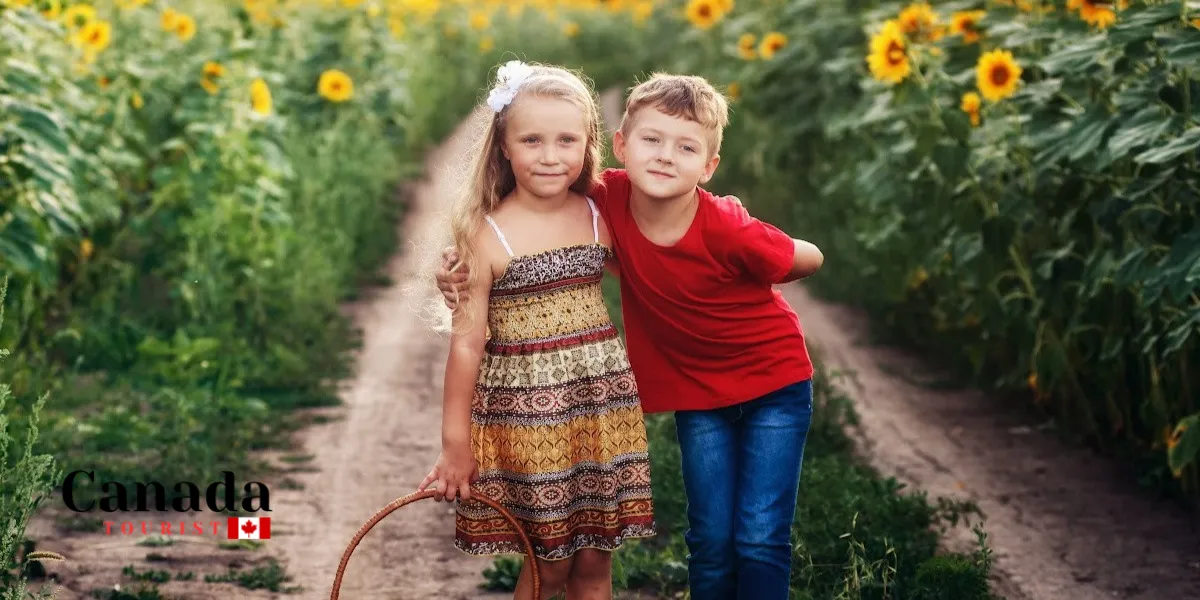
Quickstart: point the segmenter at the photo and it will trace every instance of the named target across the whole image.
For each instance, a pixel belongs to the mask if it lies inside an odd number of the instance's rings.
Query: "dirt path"
[[[411,251],[413,242],[424,238],[437,223],[437,213],[448,206],[453,180],[468,139],[461,129],[427,158],[427,178],[408,195],[409,203],[401,236],[406,249],[393,257],[386,272],[395,284],[349,307],[365,337],[356,375],[342,395],[345,405],[331,411],[346,418],[306,430],[306,445],[316,456],[313,472],[300,479],[306,490],[281,495],[281,520],[294,528],[293,535],[280,544],[289,569],[308,591],[304,598],[328,597],[337,564],[346,545],[362,523],[394,498],[412,492],[437,458],[440,448],[442,382],[449,338],[433,332],[420,318],[420,302],[431,296],[415,297],[406,288],[431,277]],[[461,599],[486,597],[477,587],[491,559],[466,556],[452,546],[454,521],[452,505],[429,500],[401,508],[374,527],[355,551],[345,573],[341,591],[343,598],[448,598]]]
[[[197,574],[191,581],[172,581],[159,585],[166,597],[194,599],[328,598],[341,553],[359,527],[379,509],[397,497],[412,492],[434,462],[440,450],[441,388],[448,341],[421,320],[415,298],[405,290],[412,282],[432,276],[416,262],[409,245],[436,223],[435,213],[447,206],[448,187],[467,139],[461,131],[428,156],[427,179],[410,190],[401,239],[407,244],[385,269],[393,284],[385,289],[373,290],[345,308],[364,333],[355,376],[344,384],[340,394],[344,405],[305,411],[317,421],[298,433],[294,451],[266,453],[266,458],[278,464],[286,456],[311,456],[287,476],[300,486],[271,481],[272,535],[257,552],[218,549],[215,536],[176,536],[174,545],[155,548],[136,544],[144,536],[110,536],[100,533],[66,533],[54,526],[50,514],[43,514],[29,529],[41,548],[57,550],[72,559],[49,568],[63,584],[56,597],[66,600],[88,598],[93,588],[131,587],[131,581],[120,573],[125,565],[132,565],[140,572],[156,569]],[[452,505],[426,500],[400,509],[375,526],[356,549],[344,576],[340,597],[350,600],[393,599],[471,599],[512,597],[481,591],[482,572],[492,559],[466,556],[452,546],[454,519]],[[278,558],[301,591],[290,594],[253,591],[226,583],[205,583],[202,575],[222,573],[230,566],[246,569],[266,564],[268,557]],[[129,515],[116,519],[158,521],[158,515]],[[168,514],[162,520],[178,520],[178,515]]]
[[[986,529],[997,558],[999,591],[1012,600],[1097,600],[1103,598],[1178,600],[1200,598],[1200,539],[1196,519],[1167,502],[1152,501],[1136,488],[1130,474],[1085,450],[1062,443],[1016,414],[1015,410],[972,390],[935,389],[917,382],[936,380],[936,375],[901,349],[867,345],[867,319],[856,311],[814,299],[802,286],[786,286],[784,295],[796,309],[813,347],[829,367],[854,374],[839,384],[853,396],[862,421],[856,435],[863,453],[877,469],[934,496],[956,496],[976,500],[987,517]],[[974,537],[960,528],[960,536],[948,542],[957,548]]]

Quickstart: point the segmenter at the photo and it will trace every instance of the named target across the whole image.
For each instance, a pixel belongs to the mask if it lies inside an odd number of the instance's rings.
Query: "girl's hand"
[[[471,493],[470,486],[478,477],[478,467],[469,448],[444,448],[437,462],[428,475],[424,478],[419,486],[417,491],[425,491],[432,483],[436,492],[434,498],[438,501],[452,501],[456,498],[469,501]]]

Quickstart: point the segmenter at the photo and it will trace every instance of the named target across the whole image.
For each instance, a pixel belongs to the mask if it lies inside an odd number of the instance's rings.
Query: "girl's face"
[[[549,198],[562,195],[576,181],[583,170],[588,142],[584,111],[567,100],[526,95],[517,98],[509,108],[507,128],[502,148],[505,157],[510,161],[518,187],[539,198]]]

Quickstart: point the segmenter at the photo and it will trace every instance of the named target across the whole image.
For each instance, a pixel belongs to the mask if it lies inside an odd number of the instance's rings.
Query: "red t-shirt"
[[[674,247],[661,247],[643,236],[630,211],[631,184],[624,170],[608,169],[593,195],[610,229],[621,272],[622,309],[629,357],[646,413],[717,408],[738,404],[812,377],[813,371],[799,319],[772,284],[779,282],[793,265],[794,245],[790,236],[771,225],[754,218],[737,202],[699,189],[700,205],[689,229]]]

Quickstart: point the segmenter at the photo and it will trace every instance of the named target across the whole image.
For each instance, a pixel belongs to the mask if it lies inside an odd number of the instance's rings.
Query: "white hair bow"
[[[497,84],[488,94],[487,102],[494,112],[499,112],[514,99],[520,87],[533,73],[532,67],[518,60],[513,60],[500,67],[497,76]]]

